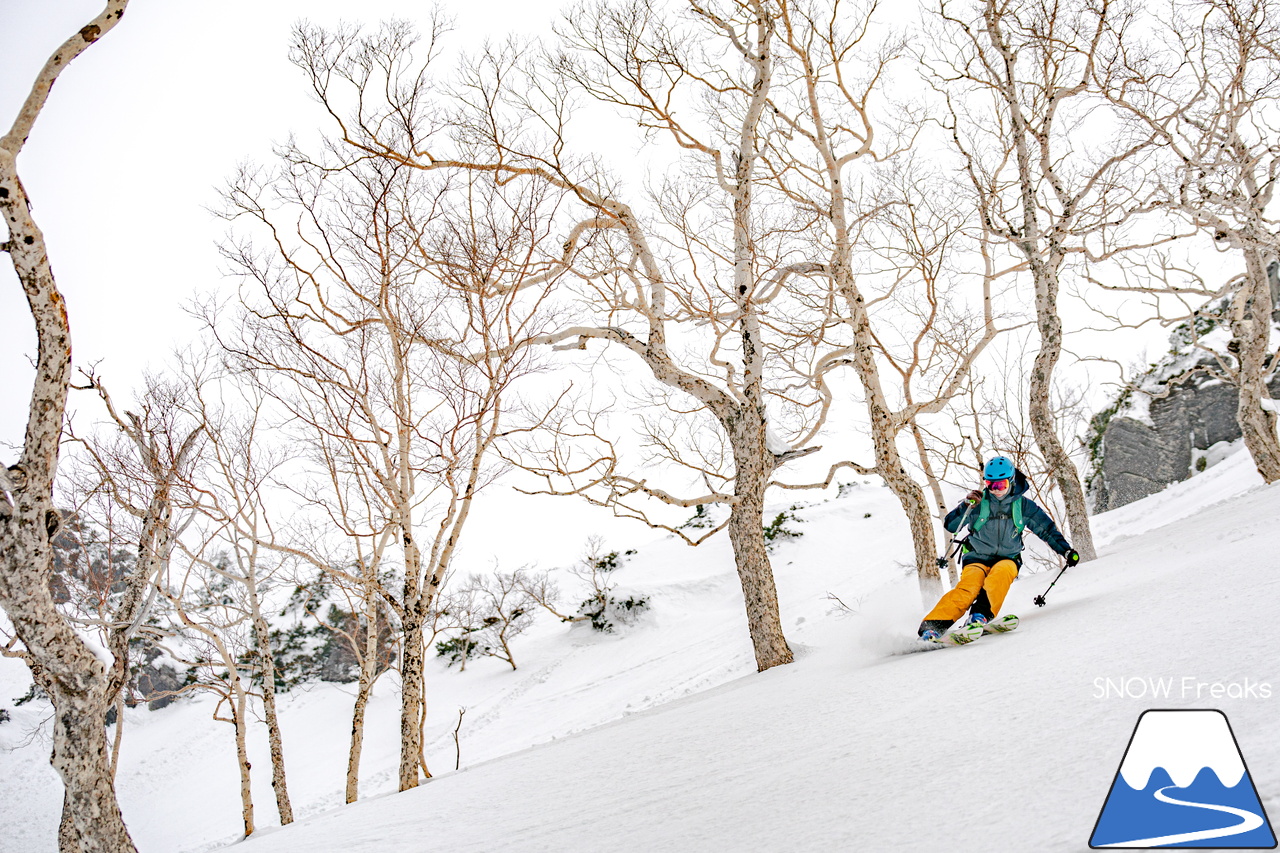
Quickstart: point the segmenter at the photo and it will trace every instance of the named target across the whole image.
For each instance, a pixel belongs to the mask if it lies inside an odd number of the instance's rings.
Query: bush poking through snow
[[[803,532],[792,529],[786,525],[793,523],[803,523],[803,520],[794,514],[795,506],[789,510],[779,513],[770,524],[764,527],[764,537],[769,548],[771,548],[780,541],[790,538],[797,538],[803,535]]]
[[[436,647],[437,656],[446,658],[448,665],[461,664],[461,669],[465,670],[466,660],[481,656],[479,641],[472,639],[469,635],[465,634],[450,639],[437,642]]]
[[[622,566],[626,558],[635,554],[636,550],[603,552],[603,539],[597,536],[588,538],[584,556],[578,565],[568,571],[583,582],[587,589],[587,594],[573,615],[559,611],[560,588],[547,572],[526,575],[523,580],[524,588],[535,602],[564,622],[589,622],[595,630],[608,633],[612,632],[616,624],[630,624],[649,606],[649,597],[632,595],[624,599],[615,594],[617,584],[612,575]]]
[[[705,505],[700,504],[696,506],[694,515],[679,528],[682,529],[704,529],[716,526],[719,522],[713,519]]]
[[[33,682],[26,694],[13,700],[15,706],[20,706],[32,701],[39,700],[47,700],[47,696],[44,691],[40,689],[38,685]]]
[[[441,612],[446,621],[445,633],[453,635],[435,645],[437,656],[446,658],[448,665],[459,664],[460,670],[464,670],[469,659],[488,656],[505,661],[514,671],[517,667],[511,647],[512,639],[527,629],[532,622],[535,601],[525,587],[525,571],[518,570],[510,574],[498,572],[490,576],[472,575],[466,586],[446,596]]]
[[[602,573],[607,573],[612,572],[620,568],[622,560],[626,557],[634,555],[636,552],[634,549],[626,551],[621,557],[616,550],[602,556],[598,557],[591,561],[591,568],[595,571]]]
[[[580,618],[589,619],[593,628],[599,631],[609,633],[613,632],[615,623],[631,624],[649,604],[647,596],[631,596],[625,599],[616,598],[604,593],[597,593],[580,603],[578,611]]]

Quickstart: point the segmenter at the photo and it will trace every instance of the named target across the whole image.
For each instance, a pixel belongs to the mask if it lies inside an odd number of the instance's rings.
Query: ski
[[[1011,614],[999,617],[986,623],[982,627],[983,634],[1002,633],[1006,633],[1012,631],[1018,627],[1020,621],[1018,616]]]
[[[933,640],[921,640],[922,645],[927,649],[966,645],[973,642],[981,637],[983,633],[981,626],[975,625],[967,625],[950,631]]]

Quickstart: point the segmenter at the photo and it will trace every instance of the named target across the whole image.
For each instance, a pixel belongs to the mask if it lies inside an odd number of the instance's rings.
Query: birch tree
[[[98,376],[90,372],[86,389],[96,391],[110,419],[107,434],[81,441],[95,487],[132,521],[136,530],[134,567],[121,586],[122,597],[111,616],[105,645],[115,661],[110,674],[116,693],[127,681],[128,645],[148,616],[156,597],[157,583],[167,570],[178,539],[191,518],[183,512],[191,468],[199,453],[204,425],[185,416],[182,405],[184,393],[181,386],[148,376],[142,397],[132,409],[121,410]]]
[[[953,143],[962,156],[986,226],[1025,264],[1031,279],[1040,346],[1033,363],[1028,391],[1030,420],[1035,439],[1064,499],[1071,542],[1086,560],[1095,556],[1083,487],[1076,467],[1054,428],[1050,402],[1054,373],[1062,354],[1063,328],[1059,306],[1060,287],[1073,259],[1095,261],[1159,241],[1133,238],[1127,227],[1155,206],[1141,160],[1155,144],[1154,134],[1116,132],[1117,111],[1108,111],[1105,94],[1125,84],[1128,77],[1108,78],[1109,71],[1124,71],[1112,58],[1131,48],[1133,10],[1119,2],[983,2],[942,2],[938,8],[935,50],[929,61],[935,83],[949,102]]]
[[[97,632],[112,661],[108,670],[109,684],[103,701],[116,708],[116,727],[111,756],[112,772],[117,768],[124,721],[123,713],[130,674],[130,645],[152,617],[160,581],[167,571],[176,542],[187,522],[181,513],[183,487],[198,448],[203,426],[184,417],[180,406],[181,388],[150,376],[134,410],[121,411],[97,375],[88,372],[86,389],[96,392],[109,418],[106,429],[77,442],[84,450],[79,493],[103,498],[110,541],[131,538],[132,563],[118,577],[109,554],[106,584],[94,595],[96,616],[82,623],[82,629]],[[74,822],[66,800],[60,834],[73,847]]]
[[[829,287],[840,335],[831,334],[835,346],[817,363],[817,376],[850,366],[862,388],[876,463],[866,469],[882,476],[908,516],[921,595],[932,602],[941,591],[933,518],[923,489],[912,475],[898,447],[899,437],[912,437],[926,480],[932,479],[919,421],[942,411],[965,385],[977,359],[999,333],[992,297],[999,280],[1012,270],[1000,269],[987,236],[974,226],[973,213],[948,192],[947,179],[905,154],[917,131],[892,133],[882,90],[902,49],[895,40],[874,41],[873,7],[835,2],[779,2],[781,62],[788,85],[776,87],[769,101],[776,132],[770,135],[771,179],[812,224],[805,234],[818,249],[809,272]],[[878,178],[869,164],[887,161]],[[963,273],[964,263],[978,267],[976,276]]]
[[[776,3],[746,2],[667,4],[651,2],[583,4],[568,14],[558,33],[566,52],[553,68],[532,70],[564,87],[566,100],[535,114],[557,116],[544,152],[524,146],[518,124],[484,139],[488,157],[510,174],[559,186],[581,202],[582,214],[568,233],[594,239],[568,242],[566,258],[594,306],[581,322],[544,339],[551,346],[605,344],[635,359],[649,376],[667,415],[645,425],[643,436],[647,452],[675,467],[675,480],[707,490],[681,496],[629,471],[612,438],[588,465],[561,464],[558,473],[573,473],[559,491],[589,495],[618,514],[650,519],[644,504],[654,501],[679,507],[726,505],[725,521],[691,543],[726,528],[733,549],[758,670],[791,662],[763,531],[765,495],[775,473],[785,462],[819,449],[811,443],[827,406],[810,369],[823,343],[794,318],[809,312],[790,284],[810,268],[789,239],[796,215],[762,180],[770,94],[776,80],[779,20]],[[649,196],[626,192],[616,179],[560,152],[568,129],[570,93],[582,93],[639,125],[655,146],[655,165],[669,158],[676,163]],[[472,79],[463,95],[479,114],[493,101],[523,107],[518,94],[499,91],[501,56],[493,55],[489,80]]]
[[[1200,339],[1199,328],[1221,324],[1230,330],[1224,351],[1196,342],[1212,359],[1211,372],[1235,386],[1239,392],[1236,416],[1246,445],[1262,478],[1270,484],[1280,478],[1280,453],[1276,409],[1266,385],[1275,367],[1276,343],[1272,334],[1276,295],[1271,268],[1280,261],[1280,234],[1273,206],[1280,163],[1280,148],[1274,140],[1275,115],[1280,103],[1280,5],[1268,0],[1210,0],[1194,4],[1174,3],[1162,10],[1161,50],[1132,70],[1146,85],[1119,92],[1114,99],[1144,131],[1156,132],[1173,166],[1162,187],[1164,202],[1238,265],[1235,274],[1221,277],[1201,270],[1165,268],[1123,290],[1203,299],[1190,316],[1189,333]]]
[[[866,105],[882,58],[840,43],[847,21],[839,4],[822,7],[835,20],[825,47],[812,41],[818,11],[789,44],[780,35],[793,4],[747,0],[713,3],[588,3],[571,10],[558,29],[558,51],[539,58],[518,42],[488,46],[446,92],[457,107],[449,124],[433,99],[447,90],[433,79],[430,61],[415,66],[404,31],[393,28],[361,41],[311,30],[301,51],[316,92],[343,129],[343,141],[354,151],[429,172],[493,174],[505,183],[545,185],[567,198],[558,260],[581,311],[574,321],[534,342],[565,351],[614,351],[633,359],[650,383],[627,391],[658,402],[660,415],[641,427],[642,451],[664,464],[679,488],[656,483],[653,470],[637,473],[606,414],[583,412],[559,424],[559,438],[523,454],[520,463],[544,478],[546,493],[579,495],[618,514],[670,529],[693,544],[706,540],[657,517],[651,507],[726,506],[728,516],[706,535],[727,529],[735,554],[757,666],[761,670],[790,661],[763,533],[763,503],[776,471],[789,460],[815,451],[832,399],[827,373],[861,356],[866,380],[876,379],[867,333],[858,348],[832,338],[830,298],[822,293],[841,274],[799,237],[815,215],[813,203],[798,204],[778,172],[797,169],[793,153],[774,163],[770,134],[801,136],[794,123],[807,120],[810,102],[794,75],[806,73],[797,55],[814,51],[814,78],[835,74],[831,89],[860,123],[852,146],[836,155],[837,208],[844,204],[842,169],[873,151]],[[597,155],[576,148],[570,129],[583,99],[638,126],[653,150],[653,163],[668,174],[646,193],[631,190]],[[871,69],[866,89],[841,92],[840,68],[865,62]],[[869,474],[873,469],[844,459],[831,465],[831,476],[844,467]],[[892,432],[880,430],[882,452],[896,457]],[[800,91],[790,102],[773,97],[785,82]],[[934,553],[917,561],[936,578]],[[778,104],[801,109],[785,120],[777,116]],[[913,503],[928,528],[928,509],[922,499]],[[850,304],[855,326],[860,316],[855,295]],[[920,408],[944,405],[945,392]],[[833,263],[849,264],[847,245]],[[865,21],[854,15],[852,32]]]
[[[494,446],[537,425],[540,416],[517,397],[513,385],[539,368],[523,341],[542,333],[545,289],[555,280],[540,275],[539,256],[549,201],[537,188],[505,189],[482,177],[450,183],[383,159],[353,158],[330,143],[313,155],[295,146],[282,151],[282,168],[242,172],[227,190],[227,217],[240,227],[224,249],[241,282],[237,305],[229,316],[211,307],[206,315],[232,369],[289,413],[286,432],[309,452],[310,475],[295,492],[339,535],[358,542],[370,558],[362,565],[363,579],[395,615],[401,643],[401,791],[415,786],[427,766],[422,752],[424,629],[479,493],[502,471]],[[289,549],[330,573],[339,569],[305,544]],[[381,569],[395,565],[400,589],[383,584]]]
[[[317,548],[310,556],[327,560],[337,571],[318,571],[311,562],[312,576],[299,580],[281,616],[292,616],[298,621],[279,630],[278,650],[282,653],[281,668],[286,684],[316,676],[326,681],[350,681],[352,664],[355,668],[356,693],[352,711],[345,789],[346,803],[357,801],[367,706],[377,679],[392,668],[397,658],[397,645],[388,608],[378,591],[393,578],[378,576],[378,566],[356,540],[353,553],[324,558]],[[312,649],[306,638],[325,637],[320,649]],[[423,633],[427,645],[434,640],[434,629]]]
[[[32,215],[32,202],[20,178],[17,160],[57,77],[68,64],[120,22],[128,0],[108,0],[102,12],[60,46],[45,63],[11,126],[0,140],[0,210],[8,233],[0,247],[8,256],[25,295],[37,336],[38,350],[24,438],[19,459],[0,474],[0,600],[22,644],[35,681],[48,693],[54,707],[52,764],[66,787],[65,810],[74,833],[62,832],[63,850],[123,851],[135,849],[119,809],[109,765],[104,721],[112,682],[105,664],[96,657],[55,605],[48,587],[53,565],[50,540],[57,530],[58,514],[52,500],[61,431],[71,376],[71,339],[67,308],[56,284],[43,233]]]
[[[243,833],[246,838],[255,832],[256,824],[248,746],[252,667],[245,659],[253,658],[252,604],[245,600],[246,585],[237,583],[229,556],[198,547],[182,549],[186,559],[173,566],[164,581],[163,590],[174,620],[175,636],[164,646],[172,658],[197,672],[197,680],[178,692],[208,691],[219,697],[213,712],[215,721],[232,723],[236,750]],[[211,539],[201,545],[214,546]],[[230,716],[222,716],[225,707]]]
[[[89,374],[87,388],[97,391],[118,440],[98,436],[82,441],[96,486],[139,527],[135,564],[124,580],[121,599],[112,616],[106,644],[115,658],[111,683],[122,688],[126,679],[129,641],[150,612],[159,587],[166,587],[167,611],[177,616],[177,632],[184,633],[206,652],[185,658],[189,664],[206,669],[205,688],[217,690],[230,705],[242,767],[242,793],[246,836],[254,830],[245,741],[251,697],[248,671],[259,676],[273,770],[273,784],[282,825],[293,821],[285,781],[282,744],[276,706],[269,626],[263,611],[263,595],[271,577],[258,542],[266,538],[265,479],[275,469],[255,438],[258,408],[250,405],[241,421],[209,408],[205,378],[192,371],[180,380],[149,377],[138,404],[122,412],[97,376]],[[175,592],[170,567],[175,548],[183,554],[186,567]],[[187,531],[195,532],[198,545],[182,541]],[[225,676],[214,672],[226,666]]]
[[[243,611],[242,618],[248,626],[248,656],[260,683],[272,768],[272,785],[281,826],[294,821],[288,792],[283,739],[276,699],[276,670],[266,601],[283,571],[286,558],[270,549],[277,536],[272,521],[273,480],[291,456],[281,446],[271,446],[260,437],[265,413],[264,401],[249,394],[237,411],[215,405],[211,397],[215,384],[197,369],[186,370],[192,385],[186,407],[207,437],[204,453],[185,483],[190,512],[199,516],[196,542],[182,548],[188,561],[204,568],[207,577],[238,587],[235,597]],[[236,708],[244,698],[235,692]],[[236,712],[236,725],[242,725],[241,714]]]
[[[567,349],[603,343],[636,359],[668,402],[698,421],[703,447],[664,440],[661,429],[649,429],[650,449],[673,463],[704,492],[682,497],[629,472],[609,431],[565,429],[562,438],[594,440],[589,451],[579,442],[557,443],[546,462],[531,461],[556,494],[579,494],[624,516],[648,519],[647,501],[679,507],[725,503],[758,669],[790,662],[762,532],[763,500],[769,477],[792,449],[769,439],[767,363],[774,348],[760,323],[765,304],[786,294],[784,282],[793,272],[776,250],[782,229],[753,222],[761,124],[771,78],[776,20],[762,3],[729,3],[714,11],[694,4],[681,19],[654,3],[634,3],[624,7],[582,6],[567,17],[560,37],[569,51],[544,63],[520,60],[521,45],[493,45],[472,63],[455,89],[458,123],[455,134],[433,113],[430,62],[416,66],[405,34],[392,28],[362,41],[345,41],[317,31],[303,33],[301,56],[319,96],[344,128],[344,142],[352,149],[428,172],[491,174],[509,185],[541,186],[562,196],[571,207],[560,222],[555,271],[572,274],[582,317],[532,342]],[[644,197],[624,199],[619,181],[570,146],[567,128],[580,93],[617,108],[689,156],[647,211]],[[375,89],[392,94],[388,101],[351,97]],[[710,36],[705,54],[698,40]],[[690,121],[676,116],[685,107]]]

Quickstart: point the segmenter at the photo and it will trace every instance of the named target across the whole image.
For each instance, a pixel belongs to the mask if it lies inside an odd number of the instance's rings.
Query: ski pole
[[[950,559],[957,554],[960,548],[965,543],[953,536],[944,555],[937,558],[937,565],[940,570],[946,569]],[[957,534],[965,525],[976,503],[969,505],[962,517],[960,523],[957,528]]]
[[[1047,602],[1045,597],[1066,570],[1068,566],[1064,565],[1062,569],[1050,585],[1049,589],[1046,589],[1045,593],[1034,597],[1033,602],[1036,606],[1041,607],[1045,606]]]
[[[951,558],[955,556],[961,544],[959,540],[952,538],[944,555],[937,558],[937,564],[940,569],[945,569]]]

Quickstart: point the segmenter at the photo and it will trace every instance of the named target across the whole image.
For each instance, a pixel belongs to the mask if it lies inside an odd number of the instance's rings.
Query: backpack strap
[[[975,533],[979,531],[991,517],[991,509],[989,498],[984,495],[980,502],[977,518],[970,523],[970,530]],[[1020,536],[1026,527],[1022,504],[1023,496],[1019,495],[1014,498],[1011,508],[1011,517]]]

